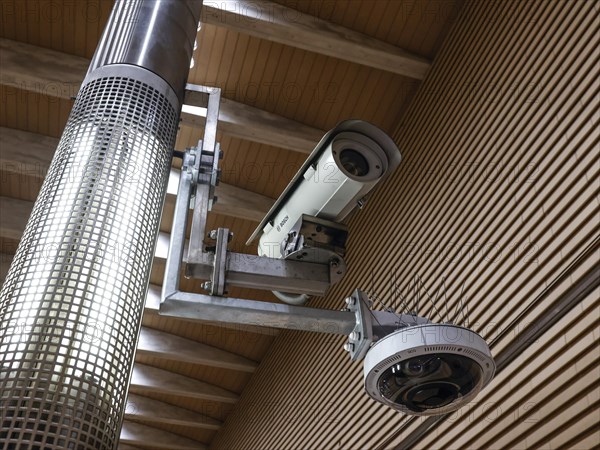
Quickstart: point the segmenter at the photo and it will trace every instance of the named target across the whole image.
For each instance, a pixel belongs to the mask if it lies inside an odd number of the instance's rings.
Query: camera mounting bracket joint
[[[347,309],[355,313],[356,321],[354,329],[348,336],[348,340],[343,347],[349,354],[352,361],[360,360],[364,358],[373,340],[373,336],[372,317],[370,313],[369,300],[367,295],[358,289],[356,289],[353,294],[345,299]]]
[[[344,345],[344,349],[349,353],[351,360],[356,361],[364,358],[372,343],[389,334],[401,328],[432,323],[429,319],[412,314],[402,314],[391,311],[376,311],[371,309],[371,301],[366,293],[357,288],[350,297],[345,299],[348,310],[355,313],[356,322],[353,330],[348,336],[348,340]]]
[[[227,247],[232,235],[228,228],[219,228],[216,230],[212,230],[209,236],[211,239],[215,239],[216,243],[214,250],[214,257],[210,283],[207,283],[208,290],[210,295],[221,296],[225,295],[226,291],[226,274],[228,251]]]

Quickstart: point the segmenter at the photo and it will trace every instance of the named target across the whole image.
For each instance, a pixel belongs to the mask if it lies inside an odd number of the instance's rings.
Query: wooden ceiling
[[[224,100],[220,116],[218,139],[224,152],[222,183],[217,192],[219,200],[209,218],[208,230],[224,225],[236,233],[231,249],[251,253],[256,250],[243,245],[265,212],[287,184],[324,131],[347,118],[365,119],[391,133],[397,126],[461,6],[461,0],[303,0],[271,2],[239,0],[212,2],[206,0],[189,82],[221,87]],[[72,106],[73,101],[112,8],[113,0],[1,0],[0,51],[0,266],[0,281],[3,279]],[[267,328],[214,325],[158,316],[157,312],[176,189],[178,163],[175,159],[151,281],[120,448],[165,449],[199,449],[208,447],[278,333]],[[177,141],[178,150],[195,144],[201,135],[202,118],[185,114]],[[231,296],[275,301],[269,292],[232,288]],[[200,282],[185,280],[182,288],[201,293]]]

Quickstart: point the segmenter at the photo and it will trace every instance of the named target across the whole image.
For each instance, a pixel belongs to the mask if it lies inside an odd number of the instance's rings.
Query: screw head
[[[354,347],[354,344],[347,342],[349,343],[345,343],[343,348],[344,348],[345,351],[349,352],[353,351]]]
[[[212,282],[208,281],[202,284],[202,288],[205,290],[210,291],[212,288]]]
[[[214,241],[217,237],[217,230],[211,230],[208,235],[211,240],[212,238]]]
[[[353,306],[355,302],[354,298],[352,297],[347,297],[345,300],[346,304],[349,306]]]
[[[350,341],[356,341],[360,340],[360,333],[356,331],[352,331],[354,332],[350,333],[349,338]]]

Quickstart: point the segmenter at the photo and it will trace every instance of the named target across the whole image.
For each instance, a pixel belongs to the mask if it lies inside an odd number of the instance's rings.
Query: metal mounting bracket
[[[372,306],[367,294],[357,288],[351,296],[345,299],[348,310],[355,314],[356,321],[353,329],[348,336],[348,340],[343,347],[349,354],[352,361],[363,359],[373,342],[377,341],[381,337],[385,336],[401,328],[428,323],[431,323],[428,319],[418,316],[410,314],[400,314],[389,311],[375,311],[370,308]]]
[[[205,230],[207,214],[215,200],[214,191],[218,183],[220,150],[215,141],[220,93],[218,89],[187,85],[186,98],[199,107],[205,102],[208,108],[203,138],[195,148],[187,149],[183,156],[183,163],[179,184],[159,312],[164,315],[209,321],[245,324],[339,334],[360,333],[349,337],[356,346],[352,353],[353,359],[358,359],[364,355],[373,338],[373,326],[370,320],[375,312],[369,312],[366,296],[358,289],[353,295],[357,300],[355,309],[350,311],[338,311],[224,297],[228,285],[233,285],[315,295],[323,295],[332,283],[338,280],[344,269],[343,261],[333,259],[317,262],[268,258],[226,251],[230,234],[228,229],[221,228],[207,235]],[[193,197],[193,218],[191,227],[185,276],[210,280],[205,286],[211,295],[184,292],[179,289],[179,282],[183,261],[187,222]],[[207,253],[204,240],[208,237],[216,241],[213,251]],[[394,314],[383,313],[386,317]]]

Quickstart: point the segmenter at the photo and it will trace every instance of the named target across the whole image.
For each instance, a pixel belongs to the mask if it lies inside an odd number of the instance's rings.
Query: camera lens
[[[418,386],[411,389],[406,393],[406,403],[409,408],[414,411],[423,411],[432,408],[439,408],[447,405],[458,398],[460,391],[460,387],[452,383],[440,382],[434,382]]]
[[[429,355],[413,357],[395,364],[383,372],[379,378],[378,385],[380,394],[388,400],[415,413],[423,413],[428,410],[441,408],[461,399],[473,392],[478,392],[483,382],[483,370],[476,362],[465,356],[453,354],[445,354],[443,355]]]
[[[402,365],[402,372],[408,376],[415,377],[421,377],[426,376],[436,371],[441,365],[441,361],[439,357],[433,356],[427,356],[423,357],[412,358],[406,361]]]
[[[340,161],[345,170],[350,174],[354,176],[361,177],[367,175],[369,171],[369,165],[367,159],[360,153],[352,149],[343,149],[340,153]]]

